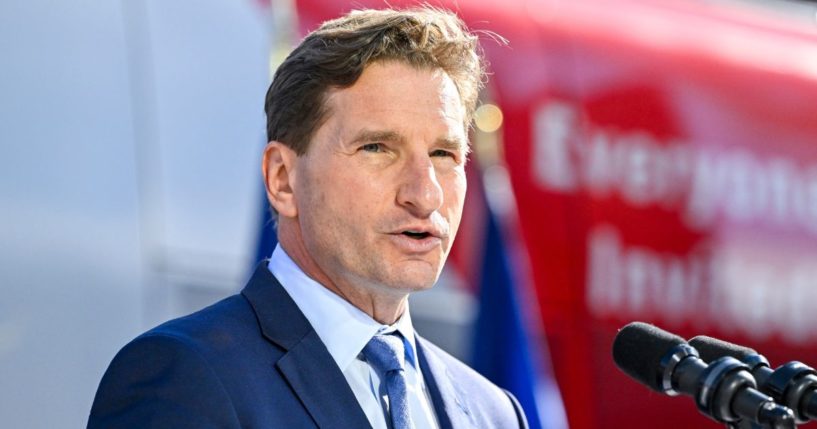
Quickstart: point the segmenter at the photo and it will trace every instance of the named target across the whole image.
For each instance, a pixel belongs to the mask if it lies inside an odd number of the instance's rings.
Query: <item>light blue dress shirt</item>
[[[388,400],[379,393],[380,381],[378,374],[361,357],[362,349],[375,334],[398,331],[403,335],[406,354],[406,376],[409,410],[415,429],[438,429],[439,425],[417,358],[414,333],[407,302],[405,312],[394,325],[383,325],[305,274],[286,253],[279,244],[270,258],[268,269],[278,280],[303,313],[325,345],[345,377],[373,428],[378,429],[388,429],[386,414],[388,405]]]

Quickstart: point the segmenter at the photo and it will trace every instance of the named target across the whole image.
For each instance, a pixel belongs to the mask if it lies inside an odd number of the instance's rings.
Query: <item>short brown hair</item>
[[[332,88],[345,88],[354,84],[368,65],[376,61],[387,60],[401,61],[419,68],[439,68],[446,72],[455,83],[466,111],[467,124],[470,123],[484,79],[484,64],[478,49],[477,37],[468,30],[460,19],[452,13],[429,7],[407,10],[358,10],[336,19],[325,22],[301,42],[278,68],[266,96],[265,105],[268,141],[278,141],[290,147],[299,155],[305,154],[313,134],[321,125],[327,114],[325,99],[328,90]]]

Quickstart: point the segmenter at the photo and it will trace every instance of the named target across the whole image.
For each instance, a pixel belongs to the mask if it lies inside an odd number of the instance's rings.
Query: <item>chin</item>
[[[440,274],[435,270],[426,269],[424,270],[411,271],[400,273],[394,277],[394,281],[390,282],[395,288],[404,290],[407,292],[411,292],[427,290],[434,286]]]
[[[434,286],[441,272],[441,265],[433,261],[415,259],[413,260],[407,260],[386,262],[384,259],[374,270],[368,271],[367,277],[376,285],[378,284],[388,290],[402,294],[426,290]]]

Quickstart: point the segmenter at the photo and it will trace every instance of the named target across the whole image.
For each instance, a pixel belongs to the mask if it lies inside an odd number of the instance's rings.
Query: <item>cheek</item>
[[[451,224],[451,228],[457,226],[462,214],[467,187],[467,182],[464,172],[458,171],[449,178],[443,187],[444,191],[445,207],[445,214]]]
[[[451,173],[451,176],[447,183],[447,191],[452,200],[459,202],[461,207],[464,200],[467,189],[467,181],[465,173],[462,169],[458,169]]]
[[[314,185],[312,191],[315,195],[311,197],[314,202],[312,209],[330,212],[339,219],[341,223],[355,225],[363,225],[376,216],[379,209],[390,197],[388,193],[388,188],[382,179],[367,175],[362,172],[354,173],[355,170],[347,166],[341,166],[346,169],[340,174],[335,173],[322,175],[314,179]]]

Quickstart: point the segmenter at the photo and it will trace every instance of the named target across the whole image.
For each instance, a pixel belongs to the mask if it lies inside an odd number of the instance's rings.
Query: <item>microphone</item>
[[[774,429],[796,429],[793,411],[775,403],[772,398],[756,390],[756,383],[747,366],[736,359],[728,356],[717,359],[708,365],[699,358],[698,351],[680,337],[643,322],[633,322],[621,329],[614,340],[613,357],[616,364],[624,373],[655,391],[673,396],[683,394],[692,396],[700,412],[719,422],[734,426],[747,421]]]
[[[753,349],[706,336],[700,336],[690,339],[689,344],[693,346],[699,351],[701,359],[708,362],[727,356],[738,359],[748,365],[758,384],[761,391],[771,396],[779,403],[791,409],[794,413],[797,423],[804,423],[812,419],[817,419],[817,371],[800,362],[792,361],[772,370],[767,359]]]

